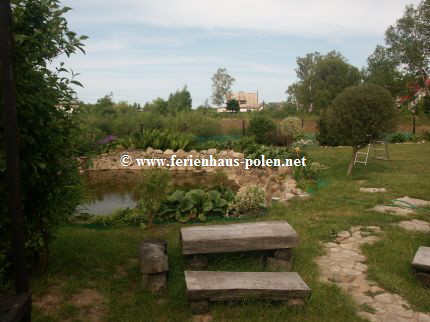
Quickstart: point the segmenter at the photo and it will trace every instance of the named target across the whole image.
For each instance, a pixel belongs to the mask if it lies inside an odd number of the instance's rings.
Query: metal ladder
[[[372,144],[374,152],[374,159],[381,160],[389,160],[389,155],[388,151],[387,142],[385,141],[373,141]],[[383,152],[382,154],[384,155],[378,155],[377,151],[381,151]],[[377,148],[377,144],[378,146],[382,145],[384,147],[382,148]]]
[[[367,165],[368,157],[370,151],[371,143],[367,145],[367,152],[361,152],[357,151],[355,155],[354,164],[355,165],[357,163],[365,163],[363,164]],[[359,155],[365,155],[365,158],[363,162],[363,160],[359,160]]]
[[[389,158],[388,149],[386,141],[376,141],[369,143],[367,146],[367,151],[365,152],[361,152],[357,151],[355,157],[354,161],[354,165],[357,163],[364,163],[364,165],[367,165],[368,158],[370,151],[371,147],[373,147],[374,155],[374,159],[381,160],[389,160]],[[360,161],[359,155],[365,155],[365,160],[361,159]],[[383,151],[385,155],[378,155],[378,151]],[[376,148],[380,145],[384,145],[384,148]],[[365,149],[366,147],[362,148]]]

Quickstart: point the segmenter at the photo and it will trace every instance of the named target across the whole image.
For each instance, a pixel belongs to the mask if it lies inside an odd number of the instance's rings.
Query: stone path
[[[360,192],[366,192],[373,193],[382,192],[386,192],[388,191],[384,188],[360,188]]]
[[[410,221],[402,221],[392,225],[398,226],[404,229],[411,231],[426,232],[430,232],[430,225],[428,222],[420,220],[414,219]]]
[[[371,209],[372,210],[383,213],[391,213],[402,216],[406,216],[410,214],[415,212],[414,208],[430,206],[430,201],[420,199],[412,198],[406,196],[404,197],[395,199],[392,206],[378,205]],[[379,189],[377,188],[368,188],[371,189]],[[360,188],[360,191],[362,191],[363,188]]]
[[[360,316],[371,321],[383,321],[398,322],[402,321],[425,322],[430,322],[430,315],[411,310],[409,303],[400,296],[396,294],[389,292],[378,286],[376,282],[370,281],[366,278],[367,265],[365,264],[366,258],[361,250],[361,246],[366,243],[373,243],[381,238],[377,234],[382,230],[377,226],[370,226],[366,227],[356,226],[347,231],[340,232],[335,241],[324,244],[326,254],[315,259],[320,268],[322,281],[333,282],[346,292],[348,292],[361,307]]]
[[[372,210],[383,213],[390,213],[401,216],[407,216],[410,214],[414,213],[414,210],[407,208],[392,206],[378,205],[371,209]]]

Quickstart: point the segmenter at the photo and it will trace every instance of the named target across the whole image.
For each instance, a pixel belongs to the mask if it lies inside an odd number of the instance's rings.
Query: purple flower
[[[103,145],[111,142],[116,140],[118,138],[112,135],[109,135],[104,138],[96,142],[97,145]]]

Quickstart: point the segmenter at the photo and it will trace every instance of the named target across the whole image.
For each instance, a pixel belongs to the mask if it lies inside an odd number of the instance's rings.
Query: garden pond
[[[85,213],[93,215],[106,215],[111,214],[114,210],[127,207],[132,208],[137,205],[137,194],[135,190],[137,185],[141,179],[141,170],[99,170],[93,171],[89,170],[83,174],[84,190],[84,198],[77,209],[77,213]],[[240,187],[233,181],[223,177],[218,173],[194,172],[179,172],[173,171],[172,178],[175,188],[186,190],[195,189],[206,189],[212,187],[221,181],[235,192]]]

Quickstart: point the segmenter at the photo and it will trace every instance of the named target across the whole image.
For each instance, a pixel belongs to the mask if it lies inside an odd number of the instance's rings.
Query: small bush
[[[316,181],[320,179],[321,173],[321,171],[327,169],[327,167],[319,163],[315,162],[309,162],[309,160],[306,166],[296,167],[294,169],[293,178],[297,180],[312,180]]]
[[[283,131],[285,135],[290,136],[293,140],[294,141],[298,140],[304,137],[304,132],[302,126],[302,120],[296,117],[288,117],[283,120]]]
[[[185,223],[192,219],[204,222],[209,217],[213,215],[219,215],[223,216],[227,214],[231,204],[234,199],[234,194],[229,188],[223,188],[218,190],[211,190],[207,192],[201,189],[194,189],[187,192],[178,189],[172,194],[166,198],[161,207],[160,216],[162,216],[166,219],[174,219],[180,222]]]
[[[425,131],[422,136],[424,140],[429,141],[430,141],[430,131]]]
[[[402,133],[398,132],[400,133],[395,133],[390,136],[389,138],[389,142],[392,143],[403,143],[407,141],[407,136]]]
[[[266,116],[267,115],[257,113],[251,118],[248,130],[251,134],[255,136],[257,143],[269,143],[268,136],[269,133],[277,129],[275,124],[270,117]]]
[[[267,207],[266,198],[266,194],[265,190],[257,186],[253,185],[248,185],[250,186],[245,186],[240,188],[236,196],[236,199],[234,205],[235,212],[238,214],[242,214],[248,212],[254,212]]]
[[[148,226],[151,227],[153,223],[155,216],[159,213],[162,203],[169,194],[172,186],[171,175],[169,171],[164,169],[150,169],[143,172],[141,181],[136,188],[136,192],[139,198],[139,207],[146,215]]]

